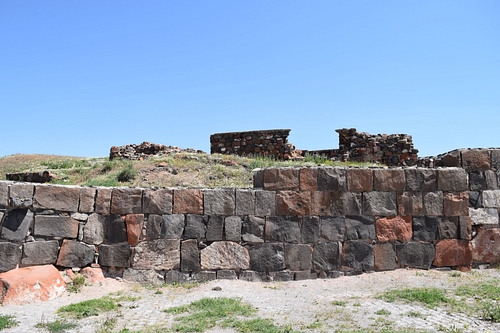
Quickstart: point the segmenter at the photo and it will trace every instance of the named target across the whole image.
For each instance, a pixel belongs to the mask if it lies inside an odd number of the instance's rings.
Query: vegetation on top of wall
[[[6,173],[37,172],[49,171],[55,175],[51,183],[59,184],[93,186],[167,187],[210,188],[223,187],[248,188],[253,187],[253,170],[266,167],[309,166],[374,166],[369,163],[348,163],[333,161],[323,156],[307,156],[302,159],[284,161],[266,157],[244,157],[229,155],[188,153],[177,153],[160,156],[154,156],[144,160],[136,161],[117,159],[111,161],[107,158],[88,158],[48,155],[29,155],[19,154],[7,156],[0,158],[0,180],[6,180]]]

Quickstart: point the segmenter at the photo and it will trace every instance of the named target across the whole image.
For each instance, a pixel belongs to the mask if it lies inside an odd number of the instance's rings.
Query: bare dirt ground
[[[6,329],[1,332],[43,332],[43,329],[34,327],[39,323],[50,322],[58,318],[57,311],[61,306],[107,295],[122,290],[123,294],[136,297],[135,301],[123,301],[118,311],[73,321],[79,326],[67,332],[110,332],[103,329],[105,321],[112,319],[116,321],[113,331],[118,332],[126,328],[131,332],[168,332],[176,317],[163,311],[174,306],[185,305],[202,298],[226,297],[239,298],[257,309],[257,318],[269,318],[277,325],[303,332],[332,332],[373,331],[396,332],[403,329],[421,329],[427,332],[500,332],[500,324],[480,320],[481,313],[463,313],[457,309],[429,308],[417,303],[394,302],[390,303],[376,297],[379,293],[393,289],[420,287],[436,287],[446,289],[453,298],[453,292],[459,285],[472,284],[478,285],[483,282],[500,279],[500,270],[488,269],[462,273],[446,271],[399,270],[328,279],[262,283],[233,280],[217,280],[201,284],[190,289],[182,287],[164,287],[157,289],[108,278],[98,285],[84,287],[80,293],[66,293],[51,301],[20,306],[0,306],[0,315],[13,315],[19,323],[16,327]],[[232,330],[215,328],[206,332],[235,332]]]

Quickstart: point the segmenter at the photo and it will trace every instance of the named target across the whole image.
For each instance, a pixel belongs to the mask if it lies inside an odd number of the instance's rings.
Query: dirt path
[[[173,306],[184,305],[205,297],[237,297],[258,309],[257,316],[261,318],[271,318],[276,325],[287,325],[295,330],[305,332],[334,332],[341,329],[348,330],[368,328],[375,330],[385,328],[395,330],[405,328],[416,328],[434,332],[500,332],[500,323],[497,324],[479,320],[480,313],[467,315],[456,311],[449,312],[440,308],[431,309],[416,303],[393,302],[389,303],[375,297],[378,293],[392,289],[420,287],[434,287],[443,288],[451,292],[461,285],[468,284],[480,285],[484,281],[500,278],[500,270],[473,271],[468,273],[412,270],[397,270],[324,280],[312,280],[285,282],[262,283],[226,280],[218,280],[198,285],[192,289],[165,287],[158,290],[122,281],[107,279],[99,285],[86,286],[81,293],[75,294],[66,293],[52,301],[21,306],[8,306],[0,307],[0,315],[14,315],[19,325],[1,332],[41,332],[45,331],[34,327],[37,323],[54,321],[57,317],[57,309],[64,305],[107,295],[112,292],[122,291],[127,295],[138,297],[133,301],[122,302],[120,311],[79,320],[77,328],[67,332],[99,332],[106,320],[116,321],[114,331],[119,331],[126,328],[132,331],[153,332],[152,327],[170,327],[175,317],[162,311]],[[213,329],[206,332],[234,332],[231,330]]]

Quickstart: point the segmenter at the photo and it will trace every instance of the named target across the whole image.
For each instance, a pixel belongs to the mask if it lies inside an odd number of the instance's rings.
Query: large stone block
[[[253,190],[236,189],[236,215],[255,215],[255,191]]]
[[[9,205],[13,207],[17,207],[22,208],[30,207],[33,203],[33,198],[34,190],[35,186],[31,184],[18,183],[14,183],[10,185],[9,198]]]
[[[137,245],[133,254],[131,266],[135,269],[146,269],[165,270],[180,269],[180,239],[158,239],[160,240],[146,241],[142,242]]]
[[[484,206],[482,204],[482,192],[469,191],[469,207],[476,208],[484,208]]]
[[[452,167],[460,167],[462,166],[460,150],[455,150],[453,151],[447,152],[441,159],[441,163],[437,166]]]
[[[421,192],[401,192],[403,193],[398,193],[397,197],[398,205],[398,211],[399,215],[404,216],[419,216],[423,215],[423,198]]]
[[[275,216],[276,198],[276,192],[272,191],[256,191],[255,196],[256,201],[255,206],[255,216]]]
[[[330,215],[331,207],[331,192],[323,191],[317,191],[313,192],[302,192],[305,193],[311,193],[310,202],[310,215],[321,216],[326,216]]]
[[[125,222],[120,215],[113,214],[106,217],[105,226],[105,238],[108,243],[117,243],[128,242],[128,237],[126,229],[126,225]]]
[[[265,218],[258,217],[250,215],[244,218],[242,226],[242,238],[243,242],[254,244],[260,243],[264,243],[264,236]]]
[[[144,214],[129,214],[125,216],[125,220],[128,243],[132,246],[136,246],[141,239],[144,222]]]
[[[201,270],[235,270],[237,271],[250,269],[250,256],[248,250],[242,246],[233,242],[227,241],[220,242],[215,242],[201,251]]]
[[[358,270],[372,270],[374,267],[374,249],[373,245],[364,242],[360,240],[354,240],[350,241],[346,241],[344,244],[342,256],[342,265]]]
[[[112,189],[106,188],[99,188],[101,187],[97,188],[97,192],[95,204],[95,212],[99,214],[105,215],[105,216],[110,214],[111,210],[111,201]]]
[[[315,243],[319,241],[320,237],[320,218],[315,216],[305,216],[302,218],[301,231],[301,243]]]
[[[102,215],[96,214],[94,213],[89,216],[87,222],[84,226],[83,233],[83,241],[88,244],[98,245],[104,242],[105,237],[105,233],[106,217]]]
[[[209,216],[207,224],[206,235],[206,240],[210,242],[213,241],[222,241],[223,239],[224,223],[224,216],[216,215],[212,215],[214,216]]]
[[[429,269],[434,259],[435,253],[434,247],[432,243],[414,242],[409,242],[404,244],[396,245],[396,250],[398,262],[398,267],[407,267],[416,268]]]
[[[81,187],[59,186],[51,186],[37,185],[34,197],[33,206],[38,209],[51,209],[61,211],[74,212],[78,211]]]
[[[485,176],[483,172],[470,172],[469,175],[469,189],[472,191],[479,191],[487,189]]]
[[[375,191],[373,192],[369,192],[363,193],[364,208],[364,212],[366,215],[377,216],[397,216],[397,207],[396,203],[397,199],[395,192],[379,192]]]
[[[311,198],[311,192],[285,191],[278,191],[276,195],[276,214],[279,216],[297,216],[310,215],[310,210],[311,206],[310,202]]]
[[[295,270],[307,270],[311,269],[312,259],[312,249],[310,245],[304,244],[284,244],[285,256],[285,265],[286,269]]]
[[[338,216],[340,217],[320,217],[320,239],[323,241],[343,241],[346,237],[346,222],[344,217]]]
[[[418,241],[432,241],[437,239],[438,231],[438,226],[440,218],[436,217],[423,216],[419,217],[413,217],[413,240]]]
[[[462,166],[467,172],[478,171],[484,171],[490,169],[490,157],[488,149],[468,149],[466,150],[462,150],[461,154],[462,156]]]
[[[159,239],[161,238],[161,227],[163,219],[161,215],[153,214],[149,214],[147,218],[146,225],[146,240],[150,240]]]
[[[390,242],[385,243],[378,243],[374,245],[374,269],[378,271],[393,270],[397,268],[396,259],[396,253],[394,244]]]
[[[111,207],[111,213],[114,214],[126,215],[127,214],[138,214],[142,213],[142,190],[134,188],[115,188],[112,190]]]
[[[10,183],[4,181],[0,181],[0,207],[7,207],[9,204],[9,191]]]
[[[253,169],[253,188],[256,189],[263,189],[264,187],[264,170],[259,169],[255,169],[255,172]]]
[[[206,231],[207,217],[203,215],[186,214],[186,224],[184,230],[184,239],[196,239],[199,241],[206,239]]]
[[[76,241],[72,240],[64,239],[61,246],[57,260],[56,265],[59,266],[72,268],[79,267],[84,267],[94,262],[95,249],[94,246],[89,245]],[[101,256],[101,251],[99,251],[99,255]]]
[[[468,189],[468,174],[464,169],[460,168],[447,168],[443,169],[437,169],[438,191],[456,192],[467,191]]]
[[[496,228],[486,229],[480,228],[475,238],[471,241],[473,260],[475,261],[485,263],[500,263],[500,229]]]
[[[186,272],[200,272],[200,254],[198,248],[198,243],[196,239],[190,239],[181,242],[181,271]]]
[[[235,215],[235,189],[214,189],[212,190],[205,190],[204,195],[204,215]]]
[[[28,234],[30,228],[31,228],[33,220],[33,214],[30,210],[26,209],[15,209],[7,212],[4,217],[1,226],[1,238],[6,240],[19,242],[24,240]]]
[[[66,286],[62,277],[58,270],[53,265],[45,265],[43,266],[37,266],[21,268],[0,274],[0,289],[2,292],[0,295],[0,304],[5,305],[17,305],[30,304],[36,302],[52,300],[60,295],[66,290]]]
[[[393,192],[403,192],[406,188],[406,184],[405,173],[403,169],[373,169],[374,185],[374,191]]]
[[[124,243],[120,244],[112,244],[114,245],[103,244],[99,245],[99,264],[102,266],[113,267],[126,268],[130,267],[131,249],[129,243]],[[160,252],[156,255],[161,258],[165,253]],[[141,245],[148,242],[138,243]],[[139,247],[139,252],[143,248]]]
[[[486,189],[489,190],[495,190],[499,189],[498,179],[497,175],[494,171],[490,170],[488,170],[484,172],[486,185]]]
[[[314,245],[313,258],[312,256],[313,266],[313,270],[327,272],[339,269],[341,265],[339,246],[338,242],[322,242]]]
[[[172,214],[172,190],[166,189],[145,189],[143,192],[143,212],[146,214]]]
[[[345,192],[347,188],[346,183],[346,169],[340,168],[321,168],[318,172],[318,191],[330,191],[339,192],[337,191]]]
[[[95,206],[95,199],[97,190],[94,188],[86,187],[82,187],[80,190],[80,198],[79,203],[78,212],[87,213],[89,213],[94,212]]]
[[[406,242],[411,239],[413,235],[412,230],[412,221],[411,216],[398,216],[394,217],[390,217],[382,218],[377,219],[375,223],[377,240],[381,242],[397,241]]]
[[[495,169],[496,170],[500,170],[500,149],[492,149],[490,150],[491,158],[491,167]]]
[[[486,190],[482,192],[482,194],[483,206],[487,208],[500,208],[500,190]]]
[[[249,251],[250,255],[251,269],[258,272],[274,272],[279,271],[285,269],[284,247],[282,243],[263,243],[251,248]]]
[[[299,183],[299,169],[293,168],[268,168],[264,170],[264,189],[272,191],[281,190],[287,190],[298,191],[300,186]]]
[[[438,241],[435,247],[435,257],[433,263],[434,266],[441,267],[448,267],[463,266],[467,267],[471,266],[472,262],[472,248],[468,241],[465,240],[449,239]]]
[[[138,270],[130,268],[125,268],[123,274],[123,279],[128,282],[135,282],[143,285],[159,287],[163,286],[165,283],[165,275],[163,270],[158,272],[154,270]]]
[[[300,191],[310,191],[312,192],[317,191],[318,185],[317,178],[318,180],[318,168],[302,168],[299,172],[300,187]]]
[[[375,218],[371,216],[348,216],[345,218],[346,230],[346,234],[347,240],[368,239],[373,240],[376,238],[375,229]]]
[[[51,264],[55,264],[57,260],[59,248],[59,243],[56,239],[51,241],[38,241],[25,243],[23,246],[23,257],[21,263],[23,266],[40,265]]]
[[[469,212],[468,201],[469,201],[468,192],[449,192],[444,194],[443,199],[444,216],[467,216]]]
[[[299,217],[289,216],[278,216],[276,217],[271,217],[266,219],[265,239],[271,241],[275,241],[291,243],[300,243],[300,232]]]
[[[20,262],[22,254],[21,250],[22,246],[20,245],[8,242],[0,242],[0,273],[8,271],[16,268]]]
[[[240,217],[238,216],[227,216],[229,217],[225,217],[224,224],[224,238],[227,242],[228,241],[240,242],[242,237],[242,221]]]
[[[468,216],[460,216],[459,219],[459,239],[470,240],[472,239],[472,219]]]
[[[173,214],[190,214],[203,215],[203,191],[196,189],[175,189],[173,196]]]
[[[342,192],[332,192],[331,197],[332,201],[331,202],[330,215],[336,216],[355,215],[363,215],[363,208],[362,193]]]
[[[184,231],[185,221],[185,215],[181,214],[174,214],[170,215],[162,215],[161,234],[161,238],[172,239],[181,239]]]
[[[476,209],[472,208],[469,208],[469,215],[472,221],[472,225],[495,225],[499,223],[499,215],[497,209],[493,208],[480,208]]]
[[[423,194],[423,215],[430,216],[443,216],[443,200],[444,202],[443,192],[428,192]]]
[[[408,191],[421,192],[433,192],[437,190],[437,174],[436,170],[432,169],[418,168],[413,168],[411,169],[405,169],[406,187]]]
[[[35,236],[53,237],[70,238],[77,238],[79,229],[79,222],[71,217],[65,216],[35,215],[34,232]]]
[[[455,216],[453,217],[445,217],[441,218],[438,224],[439,239],[458,239],[459,237],[459,217]]]
[[[368,192],[373,190],[373,173],[372,169],[366,168],[350,168],[346,170],[347,190],[351,192]]]

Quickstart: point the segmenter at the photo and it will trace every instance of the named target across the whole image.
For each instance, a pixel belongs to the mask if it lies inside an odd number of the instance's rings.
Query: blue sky
[[[500,147],[500,1],[333,1],[153,1],[48,1],[0,0],[0,156],[21,153],[55,154],[88,157],[108,156],[110,146],[146,141],[209,151],[210,133],[280,128],[292,128],[289,139],[297,148],[310,149],[338,148],[336,129],[346,127],[373,133],[409,133],[422,156],[439,154],[456,148],[475,147]]]

